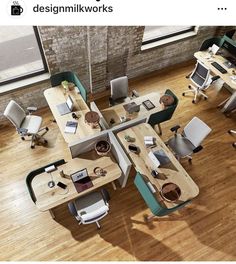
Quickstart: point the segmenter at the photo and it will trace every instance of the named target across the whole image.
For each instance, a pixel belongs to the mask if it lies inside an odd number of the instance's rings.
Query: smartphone
[[[61,182],[59,182],[58,181],[57,186],[63,189],[66,189],[67,187],[67,185]]]
[[[133,144],[130,144],[128,147],[128,149],[132,152],[137,153],[138,151],[138,147]]]

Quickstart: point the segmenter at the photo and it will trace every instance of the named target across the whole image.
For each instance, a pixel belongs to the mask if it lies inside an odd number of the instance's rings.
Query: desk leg
[[[116,190],[117,189],[114,181],[111,182],[111,183],[114,190]]]
[[[52,209],[49,210],[49,211],[52,218],[53,219],[55,219],[55,216]]]
[[[154,219],[153,218],[157,217],[153,214],[149,215],[150,216],[146,215],[144,218],[145,222],[150,222]]]
[[[230,98],[229,96],[228,98],[223,101],[219,104],[218,104],[217,108],[218,106],[218,108],[224,105]]]

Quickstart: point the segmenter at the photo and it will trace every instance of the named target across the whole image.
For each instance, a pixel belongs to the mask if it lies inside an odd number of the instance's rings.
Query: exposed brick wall
[[[49,70],[51,74],[68,70],[76,72],[79,76],[80,80],[85,84],[85,86],[89,87],[89,79],[88,62],[87,39],[87,27],[83,26],[41,26],[38,27],[44,51],[48,65]]]
[[[92,79],[93,92],[104,91],[109,85],[110,80],[123,75],[127,75],[130,79],[135,77],[185,61],[192,59],[195,51],[199,49],[202,41],[213,36],[223,36],[225,32],[234,27],[223,27],[201,26],[196,36],[144,51],[141,51],[142,38],[144,30],[144,26],[96,26],[88,28],[84,26],[40,26],[39,31],[50,74],[68,70],[76,72],[87,90],[90,92],[89,75],[88,39],[87,32],[89,32],[90,44]],[[0,122],[3,118],[2,113],[10,99],[14,99],[25,107],[32,105],[43,107],[47,105],[42,92],[50,86],[50,82],[44,82],[37,85],[34,85],[0,96]]]
[[[82,27],[78,26],[74,27],[45,27],[43,26],[39,28],[43,45],[51,73],[54,73],[65,70],[72,70],[76,72],[88,91],[90,91],[88,61],[87,38],[87,29],[89,32],[90,40],[92,80],[93,93],[105,90],[109,85],[110,80],[119,76],[126,75],[130,78],[134,78],[178,63],[192,59],[195,51],[198,50],[203,40],[210,37],[218,35],[223,35],[230,27],[200,26],[197,35],[189,38],[158,47],[143,51],[141,49],[144,26],[110,26],[86,27]]]

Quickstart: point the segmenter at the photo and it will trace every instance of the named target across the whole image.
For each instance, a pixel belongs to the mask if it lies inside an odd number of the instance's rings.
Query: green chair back
[[[51,85],[53,87],[60,85],[62,81],[67,80],[68,82],[72,82],[77,86],[84,101],[87,103],[87,92],[85,88],[83,86],[79,79],[75,73],[70,71],[65,71],[67,72],[62,72],[55,74],[50,77]]]
[[[203,51],[206,50],[214,44],[215,44],[220,47],[221,46],[221,42],[222,38],[220,37],[215,37],[211,38],[204,40],[200,47],[199,51]]]
[[[76,86],[77,86],[80,91],[80,93],[84,101],[87,103],[87,92],[85,88],[83,86],[76,74],[74,74],[74,82]]]
[[[168,120],[170,120],[173,115],[174,112],[178,104],[178,100],[179,101],[177,97],[171,90],[167,89],[165,92],[165,94],[173,96],[174,100],[174,103],[171,105],[167,107],[161,111],[155,113],[151,115],[150,116],[148,122],[153,128],[156,124],[159,124]]]
[[[30,172],[27,176],[26,178],[26,182],[27,188],[29,192],[31,198],[34,203],[36,202],[36,197],[33,189],[31,184],[34,177],[44,172],[46,167],[48,167],[52,165],[56,166],[55,167],[59,166],[63,164],[65,164],[65,160],[64,159],[60,159],[62,160],[59,160],[55,162],[54,162],[42,167]]]
[[[137,188],[140,193],[146,204],[154,215],[157,216],[164,216],[169,214],[185,206],[187,204],[191,202],[189,201],[187,201],[174,207],[169,209],[167,208],[162,207],[161,205],[149,188],[147,184],[142,175],[138,172],[137,173],[134,182]]]

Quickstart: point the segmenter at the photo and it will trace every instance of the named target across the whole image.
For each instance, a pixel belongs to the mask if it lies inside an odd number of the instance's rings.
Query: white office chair
[[[122,103],[128,96],[128,77],[126,76],[122,76],[124,77],[121,77],[114,79],[110,81],[111,91],[111,95],[109,99],[110,105],[112,106],[116,104],[117,103]]]
[[[107,215],[109,210],[109,206],[108,202],[110,198],[109,194],[106,189],[101,189],[101,191],[99,192],[93,192],[86,195],[78,198],[74,201],[68,203],[68,207],[70,212],[79,222],[79,224],[85,224],[96,223],[98,229],[100,229],[101,228],[98,221]]]
[[[47,142],[48,141],[43,138],[43,135],[39,135],[38,132],[43,131],[43,130],[48,131],[48,127],[41,128],[42,118],[38,116],[32,115],[32,112],[36,111],[38,109],[35,107],[28,107],[27,109],[29,113],[27,116],[26,113],[14,100],[11,100],[7,106],[4,112],[4,116],[8,118],[15,127],[22,140],[25,140],[25,136],[30,136],[31,138],[31,148],[34,148],[36,143],[37,143],[42,140],[42,142],[46,144]]]
[[[167,144],[173,151],[178,160],[180,160],[180,158],[185,158],[186,156],[189,160],[190,163],[192,159],[191,154],[199,151],[203,148],[201,145],[201,143],[207,136],[211,131],[212,129],[206,124],[198,118],[194,117],[184,128],[182,134],[178,134],[177,132],[180,127],[179,125],[175,126],[176,127],[171,128],[171,131],[175,133],[174,137],[170,138],[167,143]]]
[[[182,94],[184,96],[188,93],[192,93],[194,94],[194,98],[192,101],[192,103],[196,103],[196,102],[198,95],[201,95],[205,98],[203,99],[207,99],[208,97],[204,92],[211,84],[219,78],[219,76],[214,76],[214,77],[210,75],[210,71],[204,64],[199,61],[197,61],[195,68],[191,74],[189,78],[190,78],[194,85],[189,84],[189,90],[184,91]]]

